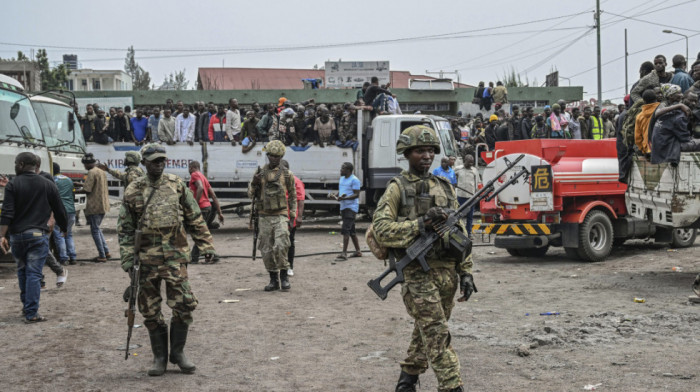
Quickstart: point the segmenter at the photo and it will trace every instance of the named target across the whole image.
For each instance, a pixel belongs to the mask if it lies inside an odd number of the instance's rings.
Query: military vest
[[[263,171],[263,177],[261,186],[259,208],[265,211],[276,211],[287,208],[286,185],[288,171],[285,169],[280,168],[276,171],[268,169]]]
[[[178,191],[179,177],[172,174],[163,174],[160,183],[155,189],[151,187],[147,178],[139,182],[137,187],[142,192],[142,198],[137,199],[134,208],[137,215],[144,214],[143,221],[143,225],[144,233],[158,233],[162,234],[167,231],[171,231],[175,227],[179,227],[181,223],[181,217],[182,213],[180,203],[180,197],[182,196]],[[156,192],[144,212],[143,207],[151,192]]]
[[[413,181],[408,180],[404,175],[400,175],[390,180],[399,187],[401,198],[401,206],[398,212],[398,221],[413,220],[426,214],[429,209],[434,206],[446,208],[451,208],[456,199],[448,181],[436,176],[432,175],[423,180]],[[430,180],[435,178],[440,186],[431,188]]]

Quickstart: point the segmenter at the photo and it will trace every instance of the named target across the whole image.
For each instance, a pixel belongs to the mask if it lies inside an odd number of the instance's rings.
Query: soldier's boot
[[[270,282],[266,287],[265,285],[264,291],[272,291],[279,290],[280,288],[280,284],[277,272],[269,272],[270,276]]]
[[[288,277],[288,270],[280,270],[281,289],[286,291],[291,289],[291,286]]]
[[[411,375],[407,373],[402,370],[396,387],[395,392],[416,392],[416,384],[418,383],[419,377],[418,375]]]
[[[450,392],[464,392],[464,388],[461,386],[454,388],[449,391]]]
[[[168,354],[168,330],[167,325],[159,325],[155,330],[149,330],[149,334],[150,338],[152,351],[154,356],[152,368],[148,370],[148,376],[160,376],[164,374],[167,368]]]
[[[171,363],[178,365],[181,371],[186,374],[193,374],[197,367],[184,355],[184,347],[186,343],[188,331],[188,325],[184,323],[171,322],[170,341],[170,355],[169,359]]]

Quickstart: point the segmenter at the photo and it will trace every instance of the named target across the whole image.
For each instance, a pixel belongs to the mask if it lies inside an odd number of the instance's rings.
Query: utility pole
[[[595,16],[597,36],[597,70],[598,106],[602,105],[602,77],[601,54],[601,42],[600,31],[601,27],[600,10],[600,0],[596,0],[596,11]]]
[[[629,94],[628,93],[628,57],[627,36],[627,29],[625,28],[624,40],[625,46],[625,95]]]

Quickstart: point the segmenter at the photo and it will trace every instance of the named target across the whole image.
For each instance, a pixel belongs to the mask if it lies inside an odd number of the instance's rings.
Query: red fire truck
[[[551,246],[563,246],[568,256],[587,261],[601,261],[608,257],[614,245],[633,238],[652,238],[658,242],[667,242],[676,247],[687,247],[694,243],[700,223],[700,153],[683,153],[677,168],[667,164],[653,165],[642,157],[634,159],[629,186],[618,181],[618,164],[615,140],[566,140],[540,139],[523,141],[499,142],[494,150],[481,153],[487,164],[482,181],[488,181],[519,155],[525,154],[525,158],[499,180],[503,182],[523,167],[530,169],[529,179],[520,181],[506,189],[493,200],[481,203],[482,223],[474,226],[474,233],[495,235],[494,246],[507,249],[512,256],[543,256]]]

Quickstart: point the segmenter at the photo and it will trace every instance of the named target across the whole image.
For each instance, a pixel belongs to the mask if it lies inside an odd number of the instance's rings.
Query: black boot
[[[281,289],[286,291],[291,289],[291,285],[290,285],[288,277],[288,270],[280,270]]]
[[[149,330],[149,334],[150,338],[152,351],[154,356],[153,367],[148,370],[148,376],[160,376],[164,374],[167,368],[168,350],[168,330],[167,325],[159,325],[155,330]]]
[[[270,283],[266,286],[265,286],[264,290],[269,292],[270,291],[280,290],[280,284],[277,272],[269,272],[270,276]]]
[[[419,376],[417,375],[411,375],[407,373],[402,370],[396,387],[395,392],[416,392],[416,387],[415,387],[418,382]]]
[[[454,388],[449,391],[451,392],[464,392],[464,388],[461,386]]]
[[[186,357],[183,350],[186,343],[188,331],[188,325],[184,323],[179,323],[171,322],[170,343],[171,343],[170,350],[170,355],[169,359],[171,363],[178,365],[182,373],[191,374],[196,370],[196,366],[190,361]]]

